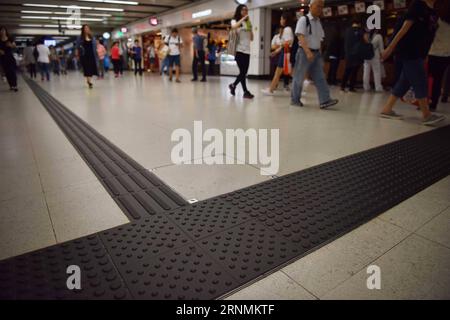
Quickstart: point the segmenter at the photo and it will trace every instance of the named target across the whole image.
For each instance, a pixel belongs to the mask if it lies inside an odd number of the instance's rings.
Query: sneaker
[[[431,114],[431,115],[427,117],[428,118],[422,120],[422,124],[425,125],[432,125],[442,121],[446,119],[447,118],[443,115]]]
[[[339,101],[336,99],[330,99],[330,100],[324,103],[320,104],[320,109],[326,109],[332,106],[337,104]]]
[[[300,101],[298,102],[294,102],[292,100],[290,105],[293,106],[298,107],[302,107],[305,105]]]
[[[289,86],[285,86],[284,89],[286,92],[290,92],[290,87]]]
[[[176,79],[176,83],[180,83],[182,82],[178,79]]]
[[[269,90],[271,89],[267,88],[266,89],[262,89],[261,91],[264,95],[273,96],[274,94],[275,93]]]
[[[172,77],[169,77],[169,81],[172,81]]]
[[[397,120],[403,120],[403,116],[398,114],[393,111],[392,111],[388,113],[383,113],[383,111],[380,115],[381,119],[382,118]]]
[[[231,95],[235,96],[235,89],[236,89],[234,85],[232,84],[230,84],[229,87]]]
[[[249,99],[253,99],[254,97],[255,96],[248,91],[244,93],[243,98]]]
[[[196,78],[191,79],[192,82],[198,81],[198,79]]]

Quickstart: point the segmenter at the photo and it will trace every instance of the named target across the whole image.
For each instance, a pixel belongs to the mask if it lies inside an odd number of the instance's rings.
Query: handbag
[[[284,45],[284,54],[283,69],[283,73],[284,75],[288,75],[291,74],[290,50],[289,45],[290,44],[286,43]]]
[[[237,46],[239,39],[239,32],[236,30],[230,30],[229,35],[228,43],[227,48],[227,54],[235,56],[236,54]]]

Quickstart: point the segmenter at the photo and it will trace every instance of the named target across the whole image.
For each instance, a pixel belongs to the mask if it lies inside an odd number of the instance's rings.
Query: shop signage
[[[211,9],[207,9],[207,10],[200,11],[198,12],[192,13],[192,17],[193,19],[197,19],[203,17],[211,15],[212,11]]]
[[[338,7],[338,14],[341,15],[347,15],[348,13],[348,5],[341,5],[339,6]]]
[[[129,30],[125,27],[122,27],[121,30],[122,33],[127,33],[128,31]]]
[[[358,13],[364,13],[366,10],[366,6],[364,2],[356,1],[358,2],[355,2],[354,6],[355,8],[355,12]]]
[[[330,7],[327,7],[323,8],[323,16],[326,17],[331,17],[332,15],[332,8]]]
[[[159,22],[157,17],[150,17],[149,20],[149,24],[152,26],[157,26]]]
[[[381,10],[384,10],[385,9],[385,5],[384,0],[375,0],[374,2],[373,0],[373,5],[377,5]]]
[[[406,0],[394,0],[393,5],[394,3],[394,8],[398,9],[401,8],[405,8],[406,6]]]

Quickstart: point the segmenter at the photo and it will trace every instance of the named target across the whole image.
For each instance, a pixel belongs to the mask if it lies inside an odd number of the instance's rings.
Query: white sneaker
[[[262,89],[261,91],[264,95],[273,96],[274,94],[275,93],[269,90],[271,89],[267,88],[266,89]]]

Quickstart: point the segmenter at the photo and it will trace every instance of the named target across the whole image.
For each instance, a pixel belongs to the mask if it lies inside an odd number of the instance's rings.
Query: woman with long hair
[[[280,19],[280,27],[279,32],[273,37],[271,45],[273,51],[272,56],[276,57],[277,65],[273,79],[269,88],[261,90],[265,95],[272,95],[277,87],[280,79],[283,73],[285,65],[286,46],[289,53],[294,40],[294,34],[291,27],[289,25],[289,14],[285,12],[282,15]],[[288,82],[285,81],[285,88],[289,90]],[[285,74],[285,79],[289,80]]]
[[[95,38],[94,38],[88,25],[83,25],[81,29],[81,34],[77,42],[77,47],[79,54],[81,64],[82,64],[84,75],[86,77],[86,81],[90,89],[92,89],[93,85],[91,81],[94,75],[98,76],[97,65],[98,58],[97,57],[97,48]]]
[[[235,82],[229,85],[230,93],[234,96],[237,85],[241,83],[244,93],[243,97],[250,99],[254,98],[254,95],[250,93],[246,85],[246,79],[250,61],[250,44],[254,36],[252,29],[252,25],[248,15],[248,7],[244,5],[239,5],[236,9],[234,16],[231,22],[231,28],[239,34],[235,57],[239,70],[239,74],[236,79]]]
[[[16,92],[18,91],[17,84],[16,65],[16,61],[13,55],[13,49],[16,47],[14,42],[7,30],[3,25],[0,29],[0,62],[4,71],[6,77],[11,90]]]

